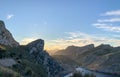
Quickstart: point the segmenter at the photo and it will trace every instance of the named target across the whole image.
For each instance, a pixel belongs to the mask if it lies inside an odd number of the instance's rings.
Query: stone
[[[0,59],[0,65],[7,67],[9,67],[17,64],[17,63],[14,59],[10,58],[6,58],[4,59]]]

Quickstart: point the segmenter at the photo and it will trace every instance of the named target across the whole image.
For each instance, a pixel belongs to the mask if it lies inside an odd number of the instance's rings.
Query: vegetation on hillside
[[[55,58],[59,60],[57,61],[61,61],[65,60],[63,58],[67,59],[65,58],[66,57],[70,59],[68,60],[66,61],[68,61],[72,60],[81,66],[88,68],[92,70],[96,70],[102,72],[114,74],[116,74],[120,75],[120,47],[113,47],[109,45],[106,45],[102,44],[98,46],[93,48],[86,51],[87,48],[91,48],[89,47],[84,46],[82,47],[74,47],[73,46],[71,51],[70,48],[71,50],[70,46],[68,51],[68,48],[65,49],[60,51],[60,54],[59,52],[55,54],[60,55],[66,56],[61,58],[61,60],[57,58]],[[67,62],[69,63],[71,62]],[[74,48],[74,51],[73,49]]]
[[[0,66],[0,77],[24,77],[22,76],[18,73],[8,68],[7,68]]]
[[[36,64],[35,61],[29,53],[27,47],[25,46],[20,46],[18,47],[11,47],[13,48],[9,47],[5,47],[4,49],[0,48],[0,58],[2,59],[6,58],[10,58],[14,59],[17,63],[18,64],[11,66],[13,67],[6,67],[6,68],[4,71],[3,66],[0,66],[1,67],[0,70],[0,77],[47,77],[47,75],[46,71],[45,71],[43,66],[40,64]]]

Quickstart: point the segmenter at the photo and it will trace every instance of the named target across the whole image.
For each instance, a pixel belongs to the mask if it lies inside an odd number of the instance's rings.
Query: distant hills
[[[120,47],[113,47],[109,45],[103,44],[100,45],[96,47],[95,48],[93,44],[89,44],[91,45],[82,46],[84,47],[73,46],[69,46],[65,49],[57,51],[53,56],[55,59],[59,61],[60,60],[60,56],[61,56],[61,60],[63,60],[63,56],[64,56],[72,60],[73,60],[79,65],[89,69],[101,72],[116,74],[120,74]],[[59,60],[57,59],[58,57],[56,56],[59,56]],[[69,59],[68,61],[70,61]]]
[[[68,46],[66,49],[60,50],[54,53],[54,55],[65,55],[69,57],[69,56],[73,58],[84,52],[94,48],[94,44],[89,44],[91,45],[87,45],[82,47],[75,46],[71,45],[73,46]]]

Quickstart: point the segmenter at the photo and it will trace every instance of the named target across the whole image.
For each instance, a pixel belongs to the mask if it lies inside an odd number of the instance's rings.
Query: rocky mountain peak
[[[0,20],[0,44],[3,45],[9,46],[12,47],[20,45],[18,44],[20,43],[16,42],[12,35],[6,28],[4,22]]]
[[[73,50],[74,51],[76,49],[82,50],[80,49],[84,50],[82,49],[90,49],[94,48],[94,44],[88,44],[90,45],[80,46],[82,47],[71,45],[73,46],[68,46],[65,50],[69,51]]]
[[[33,53],[38,53],[43,51],[44,49],[44,40],[40,39],[38,39],[32,42],[27,45],[29,48],[30,49],[31,49],[30,53],[32,54]]]
[[[36,63],[41,64],[43,65],[46,70],[48,74],[48,77],[56,77],[56,74],[57,76],[60,72],[61,71],[64,69],[50,56],[49,55],[45,50],[44,52],[44,40],[40,39],[39,39],[37,40],[36,40],[28,44],[27,46],[29,50],[30,55],[32,55],[36,62]]]
[[[94,48],[94,44],[90,44],[85,46],[84,47],[90,48]]]
[[[113,47],[108,44],[102,44],[97,47],[98,48],[106,49],[113,48]]]

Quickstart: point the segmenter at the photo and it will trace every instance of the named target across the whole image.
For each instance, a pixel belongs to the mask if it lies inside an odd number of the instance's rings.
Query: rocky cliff
[[[19,44],[19,43],[15,41],[12,35],[5,27],[5,26],[4,22],[0,20],[0,44],[12,47],[20,45]]]
[[[40,39],[37,40],[32,42],[27,45],[27,46],[29,50],[29,52],[36,61],[37,64],[42,64],[46,70],[48,74],[48,77],[58,77],[58,74],[64,69],[62,68],[61,67],[54,59],[50,57],[48,53],[45,51],[44,50],[44,40]]]

